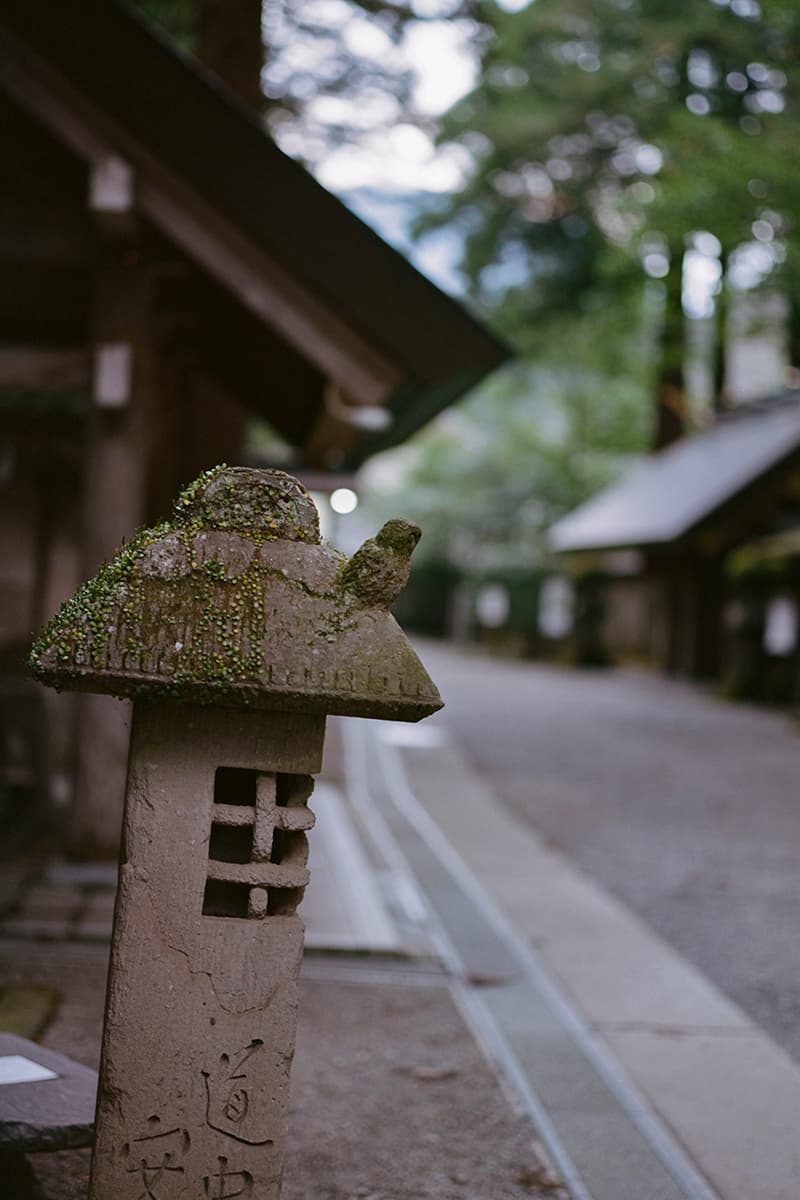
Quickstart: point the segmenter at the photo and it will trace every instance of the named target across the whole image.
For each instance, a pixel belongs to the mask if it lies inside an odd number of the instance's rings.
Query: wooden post
[[[254,110],[259,111],[266,105],[260,81],[265,55],[262,34],[262,0],[201,0],[199,7],[196,52],[198,58],[207,66],[237,95]]]
[[[722,557],[716,556],[698,556],[694,569],[692,583],[693,632],[690,672],[692,677],[701,680],[715,679],[719,671],[721,655],[722,617],[724,587]]]
[[[151,336],[151,281],[144,269],[136,264],[107,266],[99,271],[96,284],[93,359],[93,402],[88,425],[83,494],[82,544],[84,577],[90,577],[145,520],[148,465],[148,421],[155,404],[156,372]],[[130,718],[129,705],[105,696],[82,696],[78,717],[76,790],[67,834],[67,849],[73,857],[117,859],[124,797]]]

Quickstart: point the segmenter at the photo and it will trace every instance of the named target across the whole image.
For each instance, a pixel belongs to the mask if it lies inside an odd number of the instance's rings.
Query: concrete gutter
[[[350,721],[345,727],[348,797],[408,891],[409,871],[429,908],[440,951],[461,979],[461,1003],[479,1037],[534,1120],[576,1200],[794,1200],[800,1193],[800,1149],[796,1135],[796,1115],[800,1108],[800,1067],[738,1008],[626,908],[509,814],[447,736],[446,718],[437,717],[419,728]]]

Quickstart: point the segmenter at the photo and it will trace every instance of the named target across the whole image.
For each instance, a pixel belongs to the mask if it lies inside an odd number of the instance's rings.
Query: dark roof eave
[[[555,553],[601,553],[624,549],[678,549],[721,519],[743,510],[748,499],[795,467],[800,457],[800,401],[795,394],[781,395],[755,409],[727,415],[710,428],[657,453],[638,476],[625,477],[555,523],[550,529],[550,544]],[[663,513],[671,514],[673,528],[664,530]],[[688,477],[685,472],[687,461],[692,465]]]
[[[83,0],[80,5],[51,5],[47,20],[25,0],[4,0],[0,22],[91,100],[236,226],[238,230],[341,316],[381,354],[398,366],[403,377],[429,379],[438,384],[468,374],[479,378],[508,357],[509,349],[458,304],[440,290],[275,145],[255,117],[196,64],[184,59],[118,3],[107,0]]]
[[[435,384],[418,381],[405,382],[395,393],[389,405],[393,418],[392,423],[385,432],[365,434],[347,454],[343,463],[343,470],[355,470],[368,458],[377,453],[393,448],[409,438],[451,404],[463,398],[486,377],[484,371],[473,371]],[[491,370],[497,369],[507,362],[511,354],[510,349],[505,355],[499,355]]]

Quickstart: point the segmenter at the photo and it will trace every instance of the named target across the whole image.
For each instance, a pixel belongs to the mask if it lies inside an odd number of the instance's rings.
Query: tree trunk
[[[685,406],[684,361],[684,317],[682,303],[682,283],[683,251],[670,255],[670,269],[665,281],[665,296],[664,315],[661,334],[661,358],[657,382],[656,407],[655,449],[664,448],[682,436],[684,429]]]
[[[262,0],[200,0],[197,27],[196,55],[228,88],[253,109],[260,111],[265,105],[260,81],[264,58],[264,49],[262,37]]]
[[[716,678],[720,668],[722,632],[722,613],[724,598],[724,577],[721,557],[704,558],[699,556],[694,565],[692,605],[693,609],[693,632],[690,669],[691,677],[700,680],[712,680]]]
[[[720,289],[714,303],[714,316],[715,336],[713,370],[713,403],[715,412],[725,411],[726,403],[725,383],[726,379],[726,350],[727,340],[726,336],[728,313],[727,275],[728,257],[727,252],[723,250],[720,259],[721,270]]]
[[[800,295],[792,291],[789,296],[788,339],[789,344],[788,349],[790,366],[796,369],[800,367]]]

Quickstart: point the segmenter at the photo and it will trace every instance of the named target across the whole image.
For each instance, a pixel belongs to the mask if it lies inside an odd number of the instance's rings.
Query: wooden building
[[[239,462],[248,418],[262,416],[295,451],[294,469],[352,470],[373,453],[403,440],[507,357],[507,349],[385,243],[268,138],[257,115],[200,66],[179,54],[115,0],[83,0],[77,5],[6,0],[0,9],[0,257],[0,485],[4,499],[0,519],[0,669],[8,672],[47,614],[137,527],[161,516],[180,487],[209,465]],[[83,852],[107,853],[116,840],[127,732],[116,702],[86,697],[76,739],[60,737],[76,746],[79,803],[71,833]]]
[[[796,392],[788,392],[763,403],[745,406],[718,418],[711,429],[685,438],[652,455],[625,477],[559,521],[550,531],[551,546],[568,560],[580,594],[582,578],[595,593],[602,587],[601,631],[603,647],[612,661],[627,658],[653,662],[668,672],[701,679],[717,679],[725,672],[736,614],[735,593],[726,564],[733,550],[752,539],[800,525],[800,398]]]

